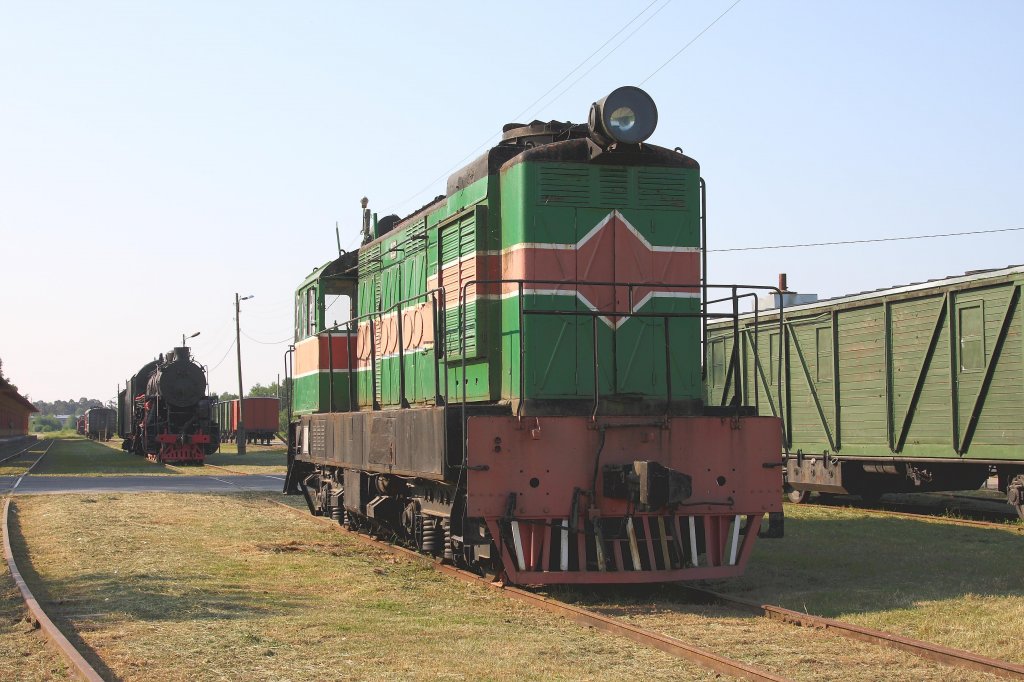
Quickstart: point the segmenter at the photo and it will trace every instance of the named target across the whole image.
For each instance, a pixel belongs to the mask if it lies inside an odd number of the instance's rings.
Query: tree
[[[35,418],[33,424],[33,430],[37,432],[51,432],[61,430],[62,425],[55,417],[48,415],[40,415]]]
[[[233,400],[238,398],[237,394],[235,394],[228,392],[222,392],[218,397],[218,401],[228,401]]]
[[[252,386],[248,394],[248,397],[278,397],[279,393],[279,386],[276,381],[267,386],[262,386],[259,382]]]

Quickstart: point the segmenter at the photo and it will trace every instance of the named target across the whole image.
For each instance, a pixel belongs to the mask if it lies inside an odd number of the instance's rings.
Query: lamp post
[[[241,352],[240,347],[240,302],[246,300],[253,298],[252,294],[241,298],[236,291],[235,299],[236,315],[236,342],[238,375],[239,397],[239,414],[236,437],[237,451],[240,456],[246,454],[246,437],[244,427],[244,397],[242,377]]]
[[[186,340],[194,338],[200,335],[200,332],[196,331],[198,332],[196,332],[190,336],[186,336],[186,334],[182,333],[182,347],[186,347]]]

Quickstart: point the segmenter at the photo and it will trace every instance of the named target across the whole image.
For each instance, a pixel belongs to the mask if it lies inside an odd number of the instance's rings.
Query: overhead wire
[[[543,94],[514,116],[513,120],[518,119],[530,111],[546,97],[591,59],[598,54],[620,34],[636,21],[654,5],[661,0],[653,0],[628,22],[624,25],[589,55],[551,87]],[[672,0],[666,0],[665,4],[641,24],[641,27],[645,24],[666,6]],[[605,55],[601,61],[603,61],[609,55]],[[550,101],[545,107],[551,105]]]
[[[525,114],[573,74],[581,68],[624,31],[635,22],[660,0],[653,0],[631,19],[614,33],[598,48],[584,59],[543,94],[514,117],[516,119]],[[421,195],[460,167],[485,147],[491,144],[495,136],[491,134],[488,138],[452,166],[426,184],[423,188],[406,198],[388,205],[382,212],[386,213],[394,208],[402,205]],[[553,100],[544,105],[546,107],[555,101],[580,79],[576,80]],[[654,14],[662,10],[672,0],[668,0]],[[653,15],[642,23],[646,24]],[[613,52],[622,44],[622,43],[611,51]],[[631,37],[631,33],[623,42]],[[605,60],[607,54],[601,61]]]
[[[643,80],[639,85],[643,85],[666,66],[674,60],[708,31],[743,0],[736,0],[731,5],[695,36],[666,61]]]
[[[744,247],[735,247],[716,249],[708,249],[708,253],[717,252],[732,252],[800,248],[858,244],[926,239],[1011,232],[1024,231],[1024,227],[1013,227],[1009,228],[1002,228],[918,235],[874,238],[853,240],[840,240],[834,241],[776,245],[768,245]]]
[[[230,352],[235,346],[236,340],[232,339],[231,343],[221,359],[216,364],[209,368],[208,372],[211,372],[218,368],[225,360]]]
[[[244,331],[240,331],[241,335],[245,337],[249,340],[262,345],[280,345],[293,340],[294,336],[291,334],[284,339],[280,341],[264,341],[253,338]]]
[[[652,19],[666,7],[672,0],[667,0],[664,4],[649,16],[638,26],[613,48],[561,92],[555,97],[546,103],[540,111],[550,106],[557,101],[583,79],[588,75],[627,42]]]

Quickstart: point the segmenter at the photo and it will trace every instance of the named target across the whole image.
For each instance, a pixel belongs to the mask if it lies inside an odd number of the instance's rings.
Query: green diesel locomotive
[[[449,178],[446,193],[409,216],[376,218],[364,206],[363,245],[314,270],[295,291],[295,343],[285,358],[292,385],[286,492],[304,494],[312,513],[382,534],[469,568],[497,573],[513,583],[649,582],[733,576],[742,572],[765,513],[781,511],[780,421],[756,416],[748,405],[709,409],[702,401],[701,341],[710,288],[702,276],[703,185],[697,162],[679,151],[646,144],[657,123],[657,108],[646,92],[623,86],[592,106],[588,124],[541,122],[505,125],[501,142]]]

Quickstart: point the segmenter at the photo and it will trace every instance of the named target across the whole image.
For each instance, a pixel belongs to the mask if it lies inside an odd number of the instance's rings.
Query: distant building
[[[29,418],[30,414],[38,412],[37,408],[29,401],[18,393],[7,381],[0,379],[0,439],[28,435]]]

